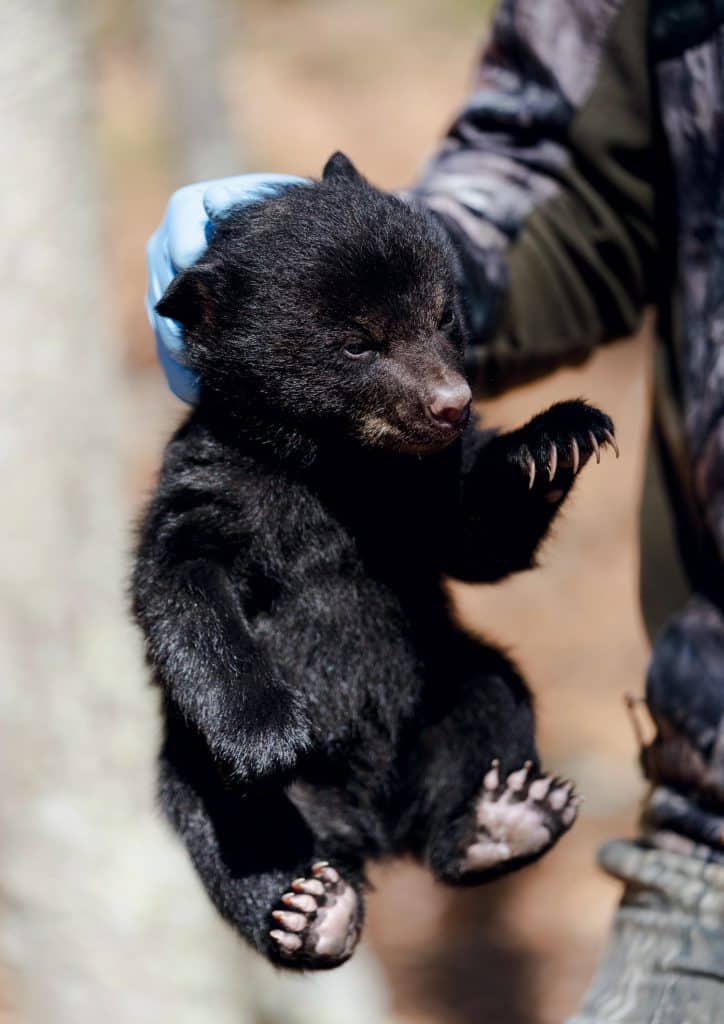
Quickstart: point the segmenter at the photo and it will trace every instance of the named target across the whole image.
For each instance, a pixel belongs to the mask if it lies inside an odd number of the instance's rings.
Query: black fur
[[[457,865],[482,777],[495,755],[505,772],[537,758],[529,689],[505,655],[456,627],[441,585],[442,576],[491,581],[528,567],[557,510],[575,475],[565,456],[576,437],[583,462],[591,454],[590,430],[601,444],[612,425],[606,416],[580,402],[564,403],[507,436],[434,420],[428,410],[435,387],[462,385],[463,327],[446,243],[430,217],[370,187],[340,153],[329,161],[322,181],[234,212],[218,224],[205,257],[173,282],[158,308],[184,324],[190,361],[205,381],[201,401],[167,447],[160,481],[143,523],[134,578],[134,611],[146,635],[148,656],[163,694],[165,737],[161,759],[162,799],[218,909],[265,955],[288,964],[269,936],[271,911],[290,881],[326,859],[360,892],[365,859],[406,851],[418,855],[445,881],[463,881]],[[552,444],[557,445],[559,468],[553,484],[546,478]],[[536,465],[535,483],[529,490],[530,458]],[[292,966],[323,966],[300,957]]]

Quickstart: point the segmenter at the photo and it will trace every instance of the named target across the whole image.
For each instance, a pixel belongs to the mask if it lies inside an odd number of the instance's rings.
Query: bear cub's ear
[[[362,181],[364,180],[353,164],[346,155],[339,151],[337,151],[330,156],[325,165],[322,174],[322,181],[336,180]]]
[[[213,268],[207,267],[193,266],[181,272],[172,280],[155,308],[160,315],[174,319],[186,327],[193,327],[207,320],[214,306],[216,278]]]

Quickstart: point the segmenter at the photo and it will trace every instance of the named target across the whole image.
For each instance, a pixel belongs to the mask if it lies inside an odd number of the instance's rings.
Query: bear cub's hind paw
[[[475,807],[476,835],[464,852],[461,870],[462,876],[477,875],[492,878],[518,868],[542,855],[576,820],[580,799],[575,793],[571,782],[545,776],[532,776],[532,763],[527,761],[521,769],[501,778],[499,761],[495,759],[484,778],[482,790]]]
[[[359,901],[354,889],[343,880],[335,869],[325,862],[320,862],[312,866],[310,878],[299,878],[291,883],[290,890],[282,895],[279,907],[271,913],[276,926],[269,933],[274,944],[276,956],[281,964],[303,968],[326,968],[338,966],[352,955],[360,934]]]

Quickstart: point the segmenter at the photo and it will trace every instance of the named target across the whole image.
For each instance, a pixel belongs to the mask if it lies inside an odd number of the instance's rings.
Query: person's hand
[[[146,296],[147,315],[155,334],[158,357],[171,390],[181,400],[192,404],[198,399],[199,385],[198,377],[185,363],[185,351],[181,324],[157,313],[155,307],[175,275],[193,264],[203,253],[213,232],[214,221],[223,218],[231,208],[275,195],[281,189],[289,185],[305,183],[305,179],[281,174],[262,173],[242,175],[214,181],[199,182],[179,189],[171,196],[162,222],[147,243],[148,288]]]

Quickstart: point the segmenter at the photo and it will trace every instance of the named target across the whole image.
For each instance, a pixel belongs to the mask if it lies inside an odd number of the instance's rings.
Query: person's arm
[[[470,356],[477,388],[482,393],[494,393],[565,364],[583,361],[597,344],[634,332],[650,294],[654,257],[652,128],[648,54],[648,0],[593,4],[577,1],[542,4],[537,0],[501,0],[471,97],[408,194],[422,202],[441,221],[458,254],[461,286],[466,297],[473,337]]]

